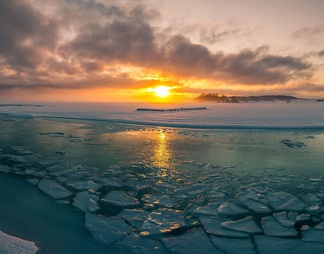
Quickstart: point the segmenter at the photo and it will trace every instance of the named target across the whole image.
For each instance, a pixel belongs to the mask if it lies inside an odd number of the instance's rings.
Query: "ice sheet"
[[[249,127],[294,128],[317,127],[324,128],[324,121],[323,104],[317,102],[313,100],[303,100],[289,103],[282,102],[262,103],[241,103],[237,104],[225,103],[200,103],[178,104],[167,104],[123,103],[77,103],[45,104],[41,107],[19,106],[4,106],[0,108],[0,113],[6,113],[12,115],[27,117],[54,117],[84,119],[106,120],[123,122],[164,126],[215,128],[224,127],[228,128]],[[136,112],[136,108],[153,108],[194,107],[206,106],[208,110],[198,111],[164,112]]]

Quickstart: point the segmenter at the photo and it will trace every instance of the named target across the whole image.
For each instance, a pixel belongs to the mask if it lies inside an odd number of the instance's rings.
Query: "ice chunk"
[[[311,228],[307,225],[303,225],[300,229],[301,231],[305,231]]]
[[[123,182],[118,179],[114,177],[109,177],[111,178],[103,178],[102,181],[105,187],[114,188],[122,187],[125,186],[124,182]]]
[[[314,227],[319,230],[324,230],[324,222],[321,222]]]
[[[85,226],[90,233],[92,234],[93,238],[100,242],[104,244],[109,245],[122,239],[131,233],[131,229],[125,222],[125,221],[120,218],[116,217],[108,218],[100,216],[94,214],[86,213],[85,218]]]
[[[285,192],[273,192],[268,195],[268,203],[270,204],[271,208],[275,210],[275,211],[279,211],[281,206],[285,204],[291,200],[295,198],[295,196],[289,193]]]
[[[71,170],[67,172],[62,174],[62,176],[64,176],[70,179],[80,179],[88,177],[90,177],[92,173],[88,170],[74,170],[72,167]]]
[[[134,206],[139,204],[138,200],[130,196],[123,191],[111,191],[100,201],[118,206]]]
[[[74,200],[73,205],[79,209],[84,212],[88,212],[89,203],[90,199],[96,202],[99,200],[99,197],[93,194],[91,194],[87,191],[85,191],[77,193],[73,200]]]
[[[262,218],[262,225],[264,232],[264,234],[269,236],[284,237],[295,236],[297,235],[297,231],[292,227],[285,227],[280,224],[274,217],[270,216]]]
[[[323,230],[319,230],[314,228],[310,228],[309,230],[305,231],[302,232],[303,237],[302,238],[303,241],[308,242],[324,243],[324,234]]]
[[[218,211],[217,211],[219,207],[219,203],[215,202],[217,203],[209,203],[207,206],[199,207],[194,211],[194,215],[205,215],[214,216],[218,216]]]
[[[65,183],[66,186],[74,188],[76,190],[80,190],[78,191],[85,190],[87,189],[87,181],[85,180],[72,180],[74,181],[69,181]]]
[[[311,221],[311,217],[310,214],[301,214],[297,216],[296,219],[297,222],[302,222]]]
[[[173,237],[163,238],[162,242],[168,251],[173,254],[185,254],[189,253],[202,254],[210,253],[217,254],[225,254],[218,249],[214,247],[210,240],[203,230],[199,227],[181,235]]]
[[[97,202],[91,198],[90,200],[89,198],[88,207],[88,211],[92,213],[95,212],[100,209],[100,208]]]
[[[75,180],[67,182],[66,181],[66,186],[72,187],[76,190],[82,191],[80,190],[88,190],[90,189],[96,191],[103,186],[101,185],[103,184],[98,184],[92,181],[90,181],[86,179],[82,180]]]
[[[313,214],[315,212],[319,212],[320,208],[320,206],[318,205],[312,205],[308,207],[307,206],[306,211],[308,211],[308,212]]]
[[[228,220],[220,218],[214,217],[200,216],[199,219],[203,227],[208,234],[211,234],[223,237],[245,238],[249,238],[249,234],[232,230],[226,229],[224,229],[220,224]]]
[[[185,216],[183,212],[178,212],[170,210],[163,209],[159,209],[149,214],[141,229],[141,235],[144,236],[158,236],[165,233],[168,233],[185,226],[185,220],[184,216]]]
[[[213,191],[210,192],[210,197],[214,199],[221,199],[225,198],[226,194],[225,196],[225,193],[218,191],[213,190]]]
[[[140,230],[142,226],[144,221],[146,220],[149,213],[150,212],[138,209],[125,209],[119,213],[118,216],[122,218],[128,222],[130,224],[139,230]]]
[[[117,253],[128,253],[141,254],[145,253],[162,254],[166,254],[168,253],[162,244],[158,241],[148,238],[144,238],[137,234],[130,234],[132,235],[126,237],[120,241],[114,244],[114,246],[118,248],[119,252]]]
[[[295,197],[279,207],[279,210],[290,211],[300,212],[304,210],[308,205],[306,203]]]
[[[251,216],[235,221],[228,221],[221,223],[221,226],[224,228],[232,230],[254,234],[255,233],[261,233],[263,232],[257,225],[253,220]]]
[[[292,215],[291,217],[292,213],[290,216],[288,216],[288,213],[283,211],[284,212],[274,213],[273,215],[278,221],[280,224],[286,227],[293,227],[295,225],[296,221],[296,219],[295,219],[297,214],[295,214],[294,218]]]
[[[172,200],[168,195],[156,194],[154,195],[143,195],[145,196],[141,199],[144,201],[154,206],[159,206],[171,208],[174,206],[174,202]]]
[[[27,179],[28,182],[34,185],[37,185],[39,182],[39,180],[34,178],[31,178]]]
[[[88,182],[87,180],[86,188],[94,191],[98,191],[103,185],[95,182],[91,180],[89,180]]]
[[[61,199],[70,197],[73,193],[68,190],[55,181],[53,180],[45,179],[43,179],[39,182],[38,186],[41,190],[49,195],[55,199]]]
[[[7,173],[11,171],[11,167],[4,165],[0,164],[0,171],[3,172]]]
[[[308,193],[304,195],[303,194],[302,199],[309,204],[313,205],[316,204],[321,204],[321,199],[319,197],[312,193]]]
[[[249,239],[233,239],[225,238],[221,237],[211,236],[211,239],[214,245],[219,249],[225,252],[225,253],[229,253],[233,254],[234,253],[255,254],[253,242]]]
[[[184,188],[176,189],[173,193],[174,196],[180,198],[188,198],[194,196],[195,196],[204,192],[208,189],[208,186],[204,184],[195,184],[189,187]]]
[[[0,231],[0,253],[7,254],[21,253],[28,254],[33,254],[37,252],[38,250],[34,242],[32,242],[15,237],[7,234],[2,231]]]
[[[266,254],[283,253],[297,249],[297,247],[299,248],[303,243],[301,240],[293,239],[282,238],[265,236],[260,235],[256,235],[255,234],[254,239],[258,253]]]
[[[270,213],[272,212],[268,206],[268,205],[263,202],[258,201],[256,200],[248,199],[244,201],[243,202],[242,204],[248,207],[248,208],[256,213]]]
[[[145,190],[152,189],[152,183],[146,181],[142,181],[138,183],[137,183],[135,187],[135,188],[137,191],[141,191]]]
[[[239,207],[234,204],[229,202],[225,202],[218,208],[218,212],[220,216],[238,216],[247,215],[248,213],[248,211]]]
[[[155,185],[155,187],[161,190],[161,189],[164,190],[173,190],[177,187],[176,186],[170,183],[164,182],[160,181],[162,182],[157,182]]]

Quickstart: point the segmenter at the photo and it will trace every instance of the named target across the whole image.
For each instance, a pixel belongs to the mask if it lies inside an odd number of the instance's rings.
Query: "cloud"
[[[53,50],[56,44],[58,38],[57,35],[58,28],[54,22],[48,19],[26,2],[17,0],[13,0],[9,1],[0,1],[0,56],[4,64],[8,64],[13,70],[20,71],[24,69],[36,69],[42,58],[42,50]]]
[[[308,27],[304,27],[295,31],[291,34],[291,38],[297,40],[305,40],[307,43],[311,43],[312,44],[316,43],[316,36],[323,32],[324,30],[324,26],[322,25],[316,25],[318,26]]]
[[[155,21],[161,17],[158,11],[147,8],[142,5],[127,6],[114,4],[109,5],[90,0],[76,1],[66,0],[54,1],[46,0],[45,4],[57,6],[46,12],[42,12],[26,0],[13,0],[11,1],[0,1],[0,61],[3,67],[0,71],[0,89],[20,88],[31,89],[74,89],[101,87],[123,88],[134,87],[150,83],[130,77],[125,70],[115,73],[111,70],[117,66],[123,66],[131,72],[131,68],[141,68],[144,72],[153,70],[165,75],[181,79],[201,79],[215,81],[222,81],[229,84],[264,85],[271,85],[288,82],[312,75],[313,67],[302,58],[291,56],[283,56],[270,54],[269,46],[264,46],[254,49],[246,49],[234,54],[226,54],[222,52],[213,52],[206,46],[202,44],[195,44],[183,34],[171,35],[157,27]],[[224,31],[216,36],[218,40],[233,35],[236,31]]]
[[[322,50],[318,52],[317,55],[320,57],[324,57],[324,50]]]
[[[188,75],[199,78],[208,77],[212,79],[220,79],[229,82],[251,84],[270,84],[287,81],[306,74],[312,66],[301,59],[289,56],[280,56],[268,54],[268,46],[263,46],[254,50],[246,49],[239,53],[235,54],[212,53],[204,46],[192,43],[187,39],[182,36],[176,36],[170,40],[166,47],[167,57],[166,62],[183,75]]]

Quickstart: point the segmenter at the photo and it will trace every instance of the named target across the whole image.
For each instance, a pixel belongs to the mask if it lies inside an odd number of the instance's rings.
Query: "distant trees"
[[[227,97],[229,96],[223,95],[220,96],[216,93],[202,93],[195,99],[202,101],[213,101],[223,103],[238,103],[237,97],[235,96]]]
[[[265,101],[263,102],[282,101],[286,101],[288,102],[294,100],[298,100],[298,98],[292,96],[280,95],[272,95],[252,96],[232,96],[220,95],[216,93],[203,93],[194,99],[201,101],[210,101],[222,103],[229,103],[250,102],[258,102]]]

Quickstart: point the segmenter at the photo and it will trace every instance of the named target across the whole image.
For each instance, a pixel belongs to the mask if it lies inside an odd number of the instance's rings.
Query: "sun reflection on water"
[[[170,145],[168,137],[168,134],[163,130],[161,130],[157,133],[156,138],[156,144],[154,150],[154,162],[155,166],[161,168],[161,176],[165,178],[168,174],[167,169],[169,169],[171,165],[171,162],[173,155]]]

